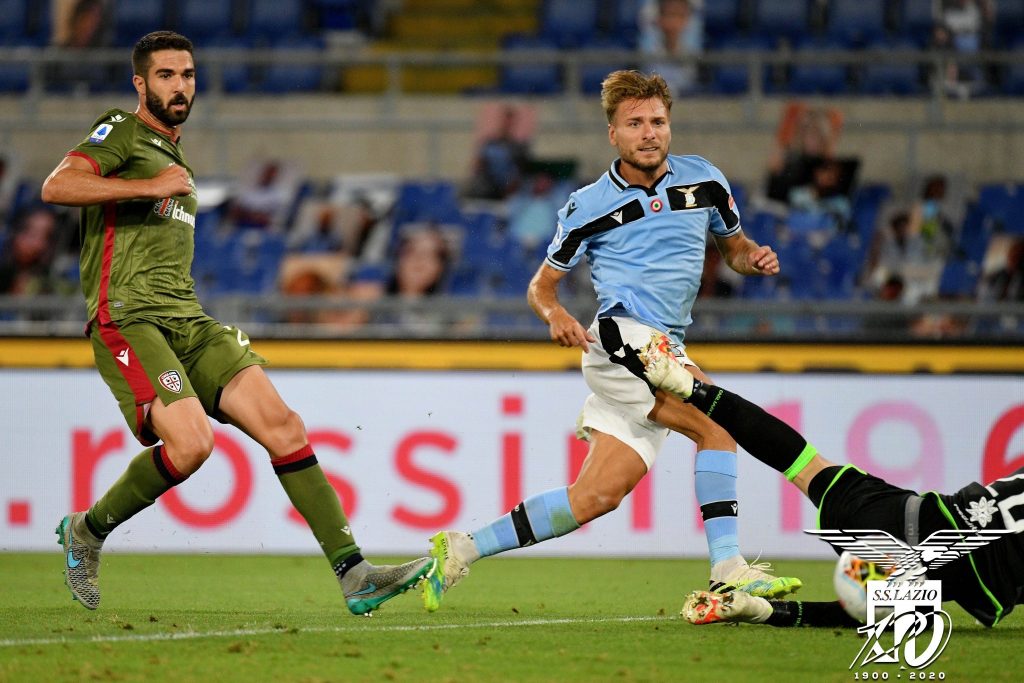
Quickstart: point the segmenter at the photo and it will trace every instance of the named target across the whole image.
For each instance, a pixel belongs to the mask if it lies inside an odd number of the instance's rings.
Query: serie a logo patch
[[[173,370],[169,370],[162,373],[157,379],[164,388],[174,393],[180,393],[182,386],[181,378],[178,372]]]

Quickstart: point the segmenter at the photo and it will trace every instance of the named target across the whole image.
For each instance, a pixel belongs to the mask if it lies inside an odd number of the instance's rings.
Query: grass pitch
[[[0,554],[0,681],[311,681],[560,681],[688,681],[855,680],[849,667],[862,645],[855,632],[826,629],[777,629],[753,625],[693,627],[677,617],[685,593],[706,583],[706,561],[495,558],[475,564],[469,577],[449,594],[439,613],[426,614],[417,591],[391,600],[371,618],[349,616],[334,577],[321,557],[106,554],[102,571],[103,605],[93,613],[72,602],[62,580],[60,552],[49,554]],[[1016,612],[994,630],[985,629],[952,603],[945,604],[955,623],[947,649],[927,671],[946,680],[1018,680],[1024,664],[1024,614]],[[831,599],[831,562],[781,561],[777,569],[804,579],[803,599]],[[887,673],[890,681],[909,680],[910,672],[876,665],[869,670]]]

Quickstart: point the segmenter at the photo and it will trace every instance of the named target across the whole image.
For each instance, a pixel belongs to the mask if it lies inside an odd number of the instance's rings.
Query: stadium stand
[[[389,32],[379,37],[366,33],[371,3],[352,0],[112,0],[112,44],[124,48],[153,26],[154,17],[192,37],[208,56],[230,51],[259,51],[260,60],[219,62],[200,74],[198,90],[250,96],[331,92],[340,84],[319,55],[344,36],[374,51],[471,48],[485,55],[513,57],[511,62],[433,67],[403,64],[399,87],[414,92],[450,92],[538,98],[578,93],[592,99],[608,71],[645,63],[635,51],[645,15],[645,0],[497,0],[485,2],[408,0],[388,22]],[[936,20],[933,0],[706,0],[698,5],[706,39],[698,93],[723,97],[751,95],[834,97],[929,97],[934,93],[926,65],[935,55],[916,52],[930,44]],[[785,268],[780,279],[746,278],[734,289],[734,297],[752,300],[860,301],[875,298],[877,291],[864,267],[871,244],[893,211],[910,207],[909,193],[883,182],[854,183],[849,194],[848,216],[841,221],[825,212],[770,203],[742,182],[732,186],[748,234],[758,242],[775,244]],[[444,290],[455,297],[519,299],[543,254],[543,245],[522,246],[509,232],[511,199],[478,202],[461,196],[458,185],[447,179],[394,176],[388,184],[375,179],[356,193],[390,189],[369,202],[386,244],[369,256],[346,253],[353,266],[385,267],[381,260],[393,256],[404,230],[440,225],[456,247]],[[353,181],[305,178],[286,225],[267,230],[240,229],[230,223],[227,200],[204,209],[197,218],[195,276],[203,295],[271,294],[279,290],[282,263],[300,249],[290,233],[299,215],[309,216],[321,205],[336,207],[357,196],[345,189]],[[935,274],[933,289],[939,299],[976,299],[992,243],[1024,234],[1024,185],[1012,177],[1008,183],[982,185],[967,192],[951,237],[952,247]],[[0,39],[5,47],[41,45],[48,41],[49,13],[18,0],[0,0]],[[985,34],[986,48],[1024,52],[1024,0],[1001,0]],[[980,70],[992,95],[1024,96],[1024,63],[999,59]],[[390,87],[381,65],[346,67],[340,88],[351,93],[381,92]],[[21,93],[30,90],[32,64],[3,59],[0,63],[0,93]],[[1,213],[10,216],[32,203],[36,180],[24,183]],[[90,92],[129,89],[126,66],[114,77],[86,84]],[[560,207],[570,189],[587,178],[557,183],[548,199]],[[493,314],[488,320],[499,327],[517,324],[516,315]],[[738,64],[715,59],[725,53],[758,58]],[[849,321],[797,323],[846,329]],[[74,279],[75,270],[64,268],[57,276]],[[792,54],[792,63],[777,59]]]

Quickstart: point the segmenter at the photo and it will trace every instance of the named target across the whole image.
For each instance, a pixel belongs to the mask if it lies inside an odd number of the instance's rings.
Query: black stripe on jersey
[[[639,356],[639,351],[628,344],[624,343],[618,326],[612,318],[599,318],[599,337],[604,350],[608,353],[610,362],[621,365],[647,384],[652,394],[656,393],[656,387],[647,380],[644,370],[644,363]]]
[[[628,223],[638,220],[644,216],[644,210],[639,200],[634,200],[612,212],[580,227],[570,230],[557,251],[551,256],[551,260],[559,264],[568,264],[579,248],[584,239],[622,226]]]
[[[739,224],[739,217],[730,206],[729,192],[719,182],[711,180],[688,186],[684,185],[670,186],[667,191],[670,207],[673,211],[703,208],[716,208],[724,220],[726,228],[733,229]]]

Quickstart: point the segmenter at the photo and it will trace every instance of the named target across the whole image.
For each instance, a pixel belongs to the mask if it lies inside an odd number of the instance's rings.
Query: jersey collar
[[[180,133],[163,125],[151,115],[142,113],[141,109],[135,113],[141,123],[155,132],[168,138],[176,145],[180,139]]]
[[[658,177],[650,187],[634,184],[629,184],[621,175],[618,169],[621,159],[616,159],[611,164],[608,174],[612,182],[617,188],[621,192],[627,189],[641,189],[650,195],[656,193],[658,187],[665,178],[673,174],[671,161],[667,165],[667,169],[665,173]]]

